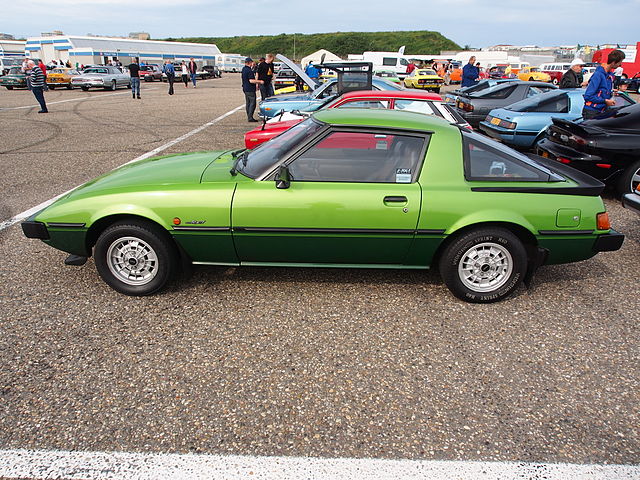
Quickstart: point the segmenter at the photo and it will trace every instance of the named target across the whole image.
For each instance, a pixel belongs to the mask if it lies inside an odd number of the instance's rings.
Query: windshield
[[[372,84],[374,87],[374,89],[381,90],[405,90],[404,87],[399,84],[394,83],[389,81],[382,78],[376,78],[372,80]]]
[[[436,75],[436,72],[434,70],[428,69],[424,69],[426,70],[421,70],[420,74],[425,75]]]
[[[250,178],[257,178],[267,173],[274,164],[291,150],[303,142],[324,127],[324,124],[317,122],[310,118],[290,128],[271,140],[262,144],[258,147],[248,153],[245,151],[239,159],[237,170]]]
[[[24,72],[22,72],[20,67],[13,67],[9,70],[9,74],[14,75],[22,74]]]

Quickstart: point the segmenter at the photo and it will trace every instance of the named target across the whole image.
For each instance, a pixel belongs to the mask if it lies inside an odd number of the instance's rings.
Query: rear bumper
[[[620,249],[623,243],[625,236],[622,234],[612,229],[610,233],[606,234],[598,235],[596,241],[594,242],[593,249],[595,252],[616,251]]]
[[[632,209],[639,213],[640,213],[640,194],[634,193],[628,193],[623,196],[622,203],[625,208]]]

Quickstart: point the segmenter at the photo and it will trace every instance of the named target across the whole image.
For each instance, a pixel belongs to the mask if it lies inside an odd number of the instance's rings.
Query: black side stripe
[[[591,230],[539,230],[539,235],[586,235],[591,234],[595,231]]]
[[[421,235],[440,235],[445,233],[446,229],[421,229],[417,230],[411,229],[351,229],[313,228],[295,228],[273,227],[236,227],[232,228],[226,227],[183,226],[173,226],[173,229],[178,231],[229,232],[231,231],[241,233],[308,233],[331,234],[390,234]]]

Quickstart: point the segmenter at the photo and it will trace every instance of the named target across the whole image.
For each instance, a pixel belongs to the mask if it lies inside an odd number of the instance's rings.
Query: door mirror
[[[287,166],[281,165],[278,170],[276,177],[276,188],[281,189],[286,189],[290,187],[290,176],[289,171]]]

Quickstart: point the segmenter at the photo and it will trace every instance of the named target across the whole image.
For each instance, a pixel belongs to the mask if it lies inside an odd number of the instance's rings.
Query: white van
[[[362,61],[371,62],[375,71],[376,69],[393,70],[400,78],[404,78],[407,75],[406,70],[409,63],[405,55],[403,55],[397,52],[380,52],[369,51],[363,52]]]
[[[244,66],[244,61],[245,57],[239,54],[216,54],[216,60],[215,64],[221,71],[226,72],[240,72]]]

